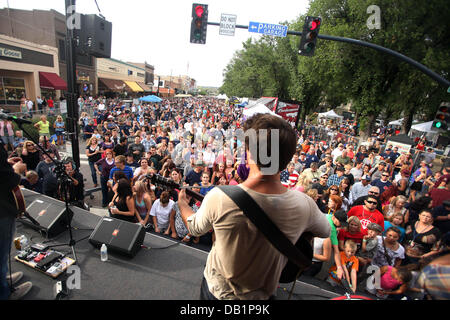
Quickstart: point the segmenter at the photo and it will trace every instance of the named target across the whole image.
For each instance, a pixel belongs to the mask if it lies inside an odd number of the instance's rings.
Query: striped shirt
[[[133,171],[131,167],[127,166],[125,166],[123,170],[119,169],[120,168],[115,167],[112,169],[111,169],[109,177],[110,181],[112,178],[113,180],[114,174],[116,171],[121,171],[125,173],[126,176],[130,181],[133,177]]]

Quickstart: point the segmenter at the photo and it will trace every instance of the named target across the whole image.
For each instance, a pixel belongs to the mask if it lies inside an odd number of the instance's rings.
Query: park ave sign
[[[22,53],[19,51],[9,49],[2,47],[0,47],[0,56],[5,57],[17,59],[22,59]]]

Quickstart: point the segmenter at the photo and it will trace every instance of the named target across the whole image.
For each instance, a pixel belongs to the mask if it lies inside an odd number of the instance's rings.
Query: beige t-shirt
[[[214,188],[206,196],[200,209],[193,215],[188,218],[188,227],[193,236],[201,236],[213,228],[216,239],[208,256],[204,274],[208,284],[210,292],[218,299],[267,299],[275,293],[282,270],[287,262],[287,258],[276,249],[242,212],[233,201],[218,188]],[[242,185],[238,185],[251,196],[285,235],[295,244],[303,232],[308,231],[315,236],[325,238],[330,236],[330,226],[325,214],[320,211],[313,199],[305,194],[295,190],[288,190],[282,194],[264,194],[256,192]]]

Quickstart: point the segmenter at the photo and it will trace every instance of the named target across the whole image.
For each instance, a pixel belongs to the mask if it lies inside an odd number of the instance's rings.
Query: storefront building
[[[147,92],[151,92],[151,87],[145,84],[145,69],[119,60],[113,59],[101,58],[96,61],[97,75],[97,80],[98,94],[110,97],[119,96],[123,98],[134,98],[144,96]]]
[[[4,35],[0,35],[0,108],[13,112],[20,112],[20,106],[24,101],[25,98],[31,99],[34,103],[36,109],[36,97],[51,97],[56,101],[61,95],[61,91],[67,90],[67,84],[59,75],[59,71],[58,48],[33,43]]]
[[[55,10],[33,10],[11,9],[0,9],[0,32],[5,35],[15,38],[39,44],[58,48],[58,53],[59,75],[63,80],[67,82],[66,45],[66,34],[67,28],[65,15]],[[96,83],[96,71],[95,64],[96,58],[76,51],[76,89],[79,94],[87,96],[93,95],[97,92]]]

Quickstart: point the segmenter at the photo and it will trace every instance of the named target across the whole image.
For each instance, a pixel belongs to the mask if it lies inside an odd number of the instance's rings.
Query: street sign
[[[235,29],[237,16],[232,14],[221,14],[221,19],[219,33],[221,35],[234,36],[235,34]]]
[[[283,25],[265,23],[255,22],[249,22],[248,32],[249,31],[250,32],[268,35],[272,36],[285,37],[287,36],[287,33],[288,27]]]

